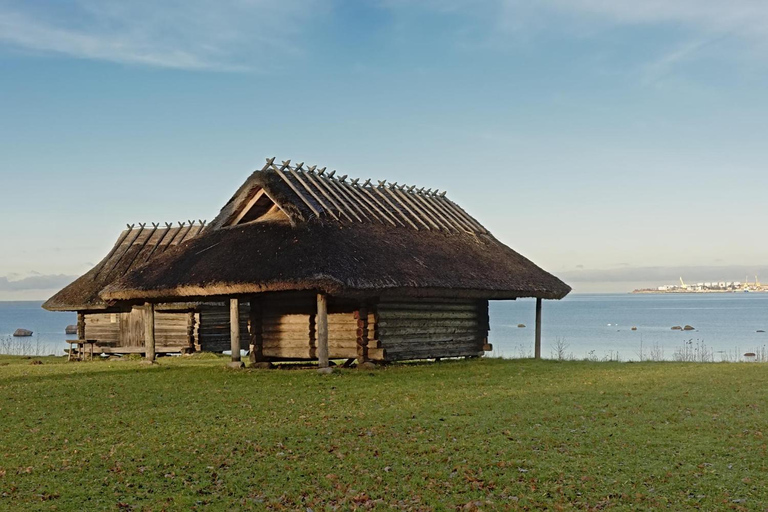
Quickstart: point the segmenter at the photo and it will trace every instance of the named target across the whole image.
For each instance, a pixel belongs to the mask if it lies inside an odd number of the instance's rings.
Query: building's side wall
[[[199,306],[199,320],[198,335],[200,350],[210,352],[221,352],[230,350],[231,346],[230,331],[230,313],[228,304],[220,303],[210,303]],[[250,338],[248,332],[248,322],[250,307],[249,302],[240,302],[240,345],[242,349],[248,349]]]
[[[481,356],[487,339],[488,329],[488,302],[473,300],[408,299],[383,301],[378,304],[376,310],[376,327],[377,345],[384,350],[383,358],[390,361],[468,356]]]
[[[85,313],[85,339],[98,341],[106,353],[123,353],[140,352],[144,345],[145,330],[144,317],[144,308],[135,306],[131,311],[120,311],[101,313]],[[158,349],[165,351],[180,351],[196,346],[198,337],[199,315],[192,311],[155,311],[155,344]]]
[[[85,339],[90,340],[95,340],[103,342],[118,344],[120,340],[120,317],[121,313],[118,312],[114,313],[85,313]]]

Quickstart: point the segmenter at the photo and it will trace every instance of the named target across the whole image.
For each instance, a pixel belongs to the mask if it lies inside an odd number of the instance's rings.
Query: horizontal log
[[[117,346],[115,347],[98,347],[94,349],[94,353],[115,354],[145,354],[145,347],[121,347]],[[190,347],[187,345],[174,345],[170,346],[164,345],[155,346],[155,353],[173,353],[182,352]]]
[[[313,359],[316,357],[314,349],[304,348],[287,348],[283,347],[275,348],[269,347],[271,348],[264,348],[262,352],[265,357],[277,358],[300,359]]]
[[[475,319],[433,319],[427,322],[417,319],[410,319],[395,318],[391,319],[382,319],[374,325],[376,328],[381,329],[388,327],[420,327],[424,326],[437,327],[477,327],[481,324]]]
[[[484,352],[476,349],[472,350],[471,349],[463,350],[446,349],[444,350],[436,350],[412,351],[406,352],[386,351],[386,359],[389,361],[400,361],[422,359],[428,359],[452,357],[483,356]]]
[[[477,319],[478,316],[476,312],[433,312],[411,311],[379,311],[379,321],[389,321],[397,319],[433,319],[452,320],[473,319]]]
[[[395,344],[408,344],[429,343],[466,342],[478,341],[478,343],[483,339],[478,335],[474,334],[451,335],[437,334],[414,336],[385,336],[381,335],[379,339],[385,348]]]
[[[381,304],[377,307],[379,312],[402,311],[444,311],[448,312],[463,311],[477,311],[478,309],[477,305],[473,303],[463,304],[432,304],[415,303],[411,304]]]
[[[380,336],[394,336],[415,335],[448,334],[467,335],[484,334],[485,331],[473,326],[466,327],[442,326],[438,326],[434,327],[430,325],[419,327],[386,327],[378,329]]]

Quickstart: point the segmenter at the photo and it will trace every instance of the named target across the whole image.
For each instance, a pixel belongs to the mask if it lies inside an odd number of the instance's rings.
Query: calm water
[[[644,353],[647,357],[654,346],[663,350],[665,359],[673,359],[675,351],[685,347],[705,347],[714,354],[714,359],[764,350],[768,344],[768,333],[757,333],[758,329],[768,331],[768,294],[736,294],[658,295],[572,295],[561,301],[544,301],[542,356],[553,357],[558,340],[567,346],[566,354],[578,358],[618,358],[623,361],[638,360],[642,342]],[[38,353],[63,354],[64,340],[76,336],[64,336],[65,326],[76,323],[75,313],[53,313],[40,309],[41,302],[0,302],[0,340],[7,339],[18,327],[33,330],[34,336],[24,342],[39,346]],[[522,299],[517,301],[495,301],[490,306],[491,330],[489,340],[494,346],[494,355],[509,357],[529,356],[533,351],[534,300]],[[697,330],[685,332],[671,331],[671,326],[693,325]],[[517,328],[521,322],[526,328]]]
[[[608,295],[571,295],[560,301],[543,301],[542,356],[552,358],[558,340],[567,345],[567,354],[577,358],[618,358],[623,361],[638,360],[642,343],[644,356],[648,357],[651,348],[663,349],[665,359],[673,359],[676,349],[706,347],[718,362],[725,356],[740,356],[746,352],[758,353],[768,345],[768,334],[755,332],[759,330],[768,330],[768,294],[750,293],[727,294],[645,295],[612,294]],[[518,357],[533,350],[535,300],[521,300],[515,301],[492,302],[490,307],[491,329],[489,340],[494,346],[494,354],[509,357]],[[695,331],[671,331],[671,326],[695,326]],[[526,324],[527,328],[517,328],[518,323]]]

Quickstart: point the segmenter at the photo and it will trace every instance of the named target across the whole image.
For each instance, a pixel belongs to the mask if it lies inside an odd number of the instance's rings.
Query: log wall
[[[121,313],[85,313],[85,339],[92,340],[96,340],[111,343],[119,343],[120,339],[120,317]]]
[[[309,360],[317,358],[316,308],[317,304],[315,294],[291,294],[279,295],[266,296],[262,301],[261,333],[263,357],[267,359],[284,359]],[[329,359],[357,358],[358,320],[354,317],[358,302],[342,301],[329,296],[328,310],[329,352]]]
[[[376,335],[378,346],[384,350],[383,358],[390,361],[468,356],[482,356],[488,333],[488,301],[475,301],[422,299],[418,300],[380,302],[377,307],[376,324]]]
[[[230,330],[230,320],[229,305],[222,302],[206,304],[199,306],[198,326],[198,338],[201,351],[218,352],[228,351],[231,347]],[[240,301],[240,345],[243,350],[249,348],[250,338],[248,328],[248,323],[250,303]]]

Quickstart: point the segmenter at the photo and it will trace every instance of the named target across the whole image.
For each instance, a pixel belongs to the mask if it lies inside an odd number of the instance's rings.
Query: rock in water
[[[33,335],[33,332],[29,330],[20,328],[16,330],[13,334],[14,337],[29,337]]]
[[[689,325],[685,325],[683,328],[684,331],[691,331],[696,329],[693,326]]]
[[[525,328],[526,326],[527,325],[520,323],[522,324],[518,324],[517,327],[520,328]]]
[[[671,330],[682,330],[682,327],[680,326],[675,326],[671,327]]]
[[[637,331],[637,327],[635,326],[634,326],[630,329],[633,331]]]
[[[68,335],[76,335],[77,333],[77,325],[68,325],[65,329],[65,334]]]

